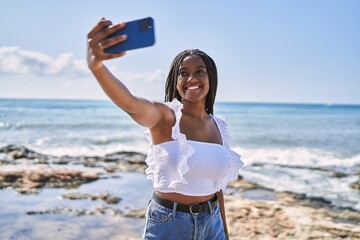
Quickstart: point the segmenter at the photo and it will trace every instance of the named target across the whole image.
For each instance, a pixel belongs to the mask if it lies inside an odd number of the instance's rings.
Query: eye
[[[182,72],[179,72],[179,76],[181,77],[185,77],[188,76],[188,73],[184,71],[180,71]]]
[[[199,69],[197,73],[200,75],[203,75],[207,73],[205,71],[201,69],[200,71]]]

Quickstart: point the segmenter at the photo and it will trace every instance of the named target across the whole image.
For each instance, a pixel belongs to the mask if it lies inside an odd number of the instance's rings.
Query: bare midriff
[[[185,195],[178,193],[164,193],[157,191],[155,191],[155,194],[160,197],[164,199],[165,199],[182,204],[190,205],[191,204],[205,202],[211,200],[214,196],[214,194],[203,196],[191,196]]]

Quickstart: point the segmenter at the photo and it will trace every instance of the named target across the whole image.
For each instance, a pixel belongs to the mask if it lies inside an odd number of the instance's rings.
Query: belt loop
[[[176,216],[177,202],[174,202],[173,209],[173,216],[176,217]]]
[[[211,205],[211,201],[207,201],[209,208],[210,215],[213,216],[213,211],[214,213],[212,206]]]

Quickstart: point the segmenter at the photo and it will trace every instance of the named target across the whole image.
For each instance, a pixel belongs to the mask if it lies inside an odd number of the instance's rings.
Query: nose
[[[186,81],[193,83],[197,81],[197,78],[192,74],[190,74],[188,80]]]

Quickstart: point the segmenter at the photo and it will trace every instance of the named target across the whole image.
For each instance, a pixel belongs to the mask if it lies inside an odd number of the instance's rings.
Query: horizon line
[[[335,106],[360,106],[360,103],[340,103],[332,102],[334,103],[316,102],[291,102],[261,101],[237,101],[231,100],[227,101],[221,100],[215,101],[215,103],[231,103],[252,104],[269,104],[277,105],[275,104],[281,105],[279,104],[292,105],[316,105]],[[49,100],[54,101],[58,100],[59,101],[105,101],[112,102],[111,99],[103,98],[40,98],[42,97],[38,98],[24,97],[26,98],[18,97],[0,97],[0,100],[30,100],[45,101]],[[163,102],[162,100],[156,99],[152,101],[156,101]]]

